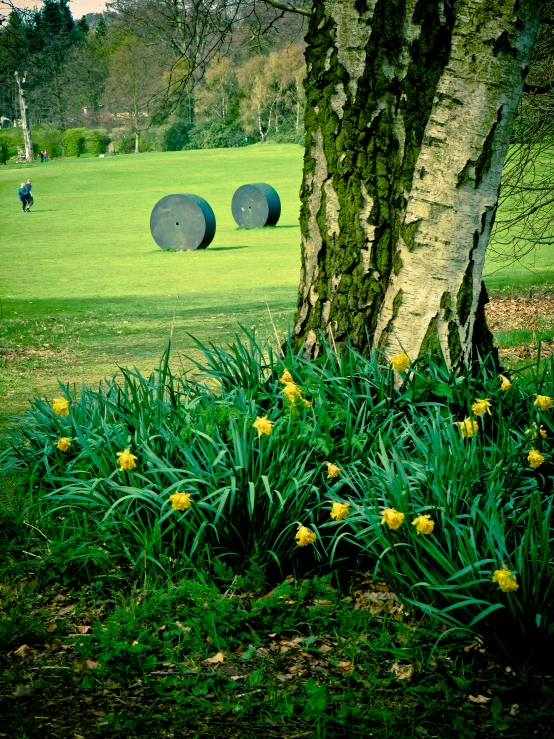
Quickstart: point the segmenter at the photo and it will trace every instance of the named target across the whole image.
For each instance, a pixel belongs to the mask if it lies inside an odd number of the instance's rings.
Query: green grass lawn
[[[174,360],[195,350],[190,333],[204,341],[225,342],[233,337],[239,322],[268,336],[273,333],[268,307],[279,332],[285,331],[293,316],[300,263],[298,216],[303,149],[297,145],[267,145],[231,149],[154,153],[132,156],[54,160],[47,164],[13,165],[0,169],[0,358],[0,392],[4,400],[0,416],[22,410],[30,396],[54,393],[57,378],[73,383],[94,382],[116,371],[118,364],[136,366],[146,372],[153,367],[165,346],[173,326]],[[149,233],[149,217],[154,204],[167,193],[192,192],[208,199],[217,217],[217,233],[210,248],[195,252],[162,252]],[[277,228],[246,231],[237,229],[230,210],[232,196],[238,185],[265,180],[277,189],[282,199],[282,216]],[[549,266],[554,264],[554,246],[500,273],[497,264],[491,265],[490,288],[534,284],[549,275]],[[36,205],[30,214],[22,214],[16,192],[20,182],[32,178]]]
[[[0,391],[4,399],[3,414],[23,408],[29,395],[54,392],[56,377],[68,382],[95,381],[116,370],[118,364],[135,365],[146,371],[153,367],[167,342],[173,325],[174,359],[195,349],[189,333],[204,341],[226,342],[234,335],[238,322],[267,334],[272,330],[267,305],[280,331],[289,324],[294,308],[300,263],[298,216],[298,194],[301,178],[302,148],[292,145],[266,145],[233,150],[196,151],[112,157],[58,160],[0,169],[1,276],[0,285],[1,344],[4,361],[0,374]],[[193,192],[207,199],[217,216],[217,233],[209,249],[192,252],[162,252],[153,241],[149,229],[149,217],[154,204],[167,193]],[[267,181],[277,189],[282,201],[282,217],[277,227],[264,230],[238,230],[229,208],[235,189],[243,183]],[[30,214],[22,213],[17,198],[18,183],[31,177],[36,204]]]

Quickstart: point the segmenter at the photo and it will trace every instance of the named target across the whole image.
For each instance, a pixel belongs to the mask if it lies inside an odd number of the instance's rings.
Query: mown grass
[[[0,282],[1,347],[4,361],[0,370],[0,390],[4,398],[2,414],[23,409],[30,396],[54,391],[56,377],[68,382],[95,381],[113,373],[121,363],[149,370],[157,361],[173,329],[174,356],[194,349],[189,332],[203,340],[227,341],[235,334],[237,322],[273,332],[267,306],[280,330],[290,321],[299,277],[298,191],[300,184],[302,152],[299,146],[282,145],[230,150],[152,154],[101,159],[86,158],[4,168],[0,172],[1,273]],[[149,215],[158,199],[171,192],[194,192],[206,198],[214,208],[218,231],[210,248],[192,253],[170,253],[160,250],[149,235]],[[250,231],[238,230],[230,212],[231,196],[240,184],[267,180],[280,192],[283,214],[277,228]],[[17,200],[17,186],[25,179],[32,178],[36,204],[30,214],[22,213]]]

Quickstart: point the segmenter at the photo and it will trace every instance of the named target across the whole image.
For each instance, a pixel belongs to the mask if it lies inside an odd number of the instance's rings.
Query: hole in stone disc
[[[176,226],[179,226],[179,222],[176,222]]]

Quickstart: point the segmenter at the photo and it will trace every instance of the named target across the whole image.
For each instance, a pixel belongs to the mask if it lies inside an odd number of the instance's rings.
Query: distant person
[[[28,180],[25,186],[27,202],[27,211],[29,212],[31,207],[34,203],[34,199],[32,193],[32,185],[31,180]]]
[[[23,212],[27,211],[27,187],[25,183],[21,183],[21,185],[18,191],[18,196],[22,204],[22,208]]]
[[[39,155],[40,157],[41,163],[45,162],[44,161],[44,151],[41,150]]]
[[[49,160],[49,155],[47,150],[45,150],[44,153],[44,160],[47,164]]]

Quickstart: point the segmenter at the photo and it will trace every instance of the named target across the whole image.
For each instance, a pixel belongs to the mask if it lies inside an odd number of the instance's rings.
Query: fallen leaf
[[[391,667],[391,671],[394,675],[397,680],[404,680],[411,679],[414,673],[414,666],[411,664],[402,664],[397,661],[395,661]]]
[[[515,703],[510,708],[509,715],[512,716],[517,716],[520,712],[519,704]]]
[[[59,610],[58,612],[58,616],[62,617],[69,614],[70,613],[74,610],[74,606],[70,605]]]
[[[37,653],[34,649],[25,644],[17,649],[8,653],[8,658],[15,658],[24,662],[34,661],[36,657]]]
[[[177,621],[175,621],[175,625],[184,632],[187,633],[191,631],[191,627],[183,625],[181,622]]]
[[[334,605],[332,600],[314,600],[314,604],[320,606],[330,606]]]
[[[327,653],[331,651],[332,651],[333,647],[329,645],[324,644],[319,647],[319,651],[322,653]]]
[[[218,652],[215,656],[212,657],[205,660],[204,660],[206,663],[213,664],[221,663],[225,661],[225,657],[223,653],[222,652]]]
[[[76,631],[77,632],[81,634],[86,634],[92,629],[92,625],[79,625],[74,627]]]
[[[354,664],[352,662],[346,661],[340,661],[335,667],[343,672],[352,672],[355,668]]]
[[[469,702],[471,702],[475,704],[485,704],[491,700],[491,699],[492,698],[481,695],[474,696],[470,695],[468,697]]]
[[[88,659],[84,661],[84,665],[85,669],[90,669],[90,670],[98,668],[99,664],[99,662]]]
[[[55,632],[57,628],[57,624],[55,623],[51,623],[47,628],[47,633],[51,633]]]

